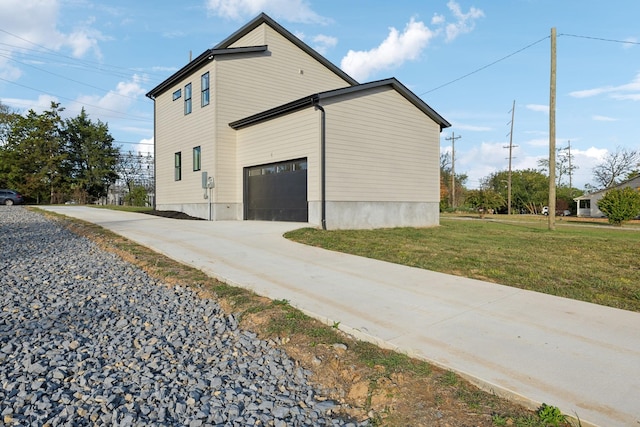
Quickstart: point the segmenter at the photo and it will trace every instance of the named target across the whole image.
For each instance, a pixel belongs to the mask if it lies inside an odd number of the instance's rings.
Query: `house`
[[[574,199],[577,204],[577,217],[605,217],[604,213],[602,213],[598,207],[598,201],[611,189],[617,188],[620,189],[628,187],[634,188],[640,191],[640,175],[637,176],[612,187],[575,198]]]
[[[261,14],[212,49],[207,50],[149,92],[147,96],[154,100],[156,177],[156,209],[181,211],[196,217],[213,220],[260,220],[299,221],[329,229],[343,229],[437,225],[439,220],[439,139],[441,130],[451,125],[395,78],[360,84],[265,14]]]

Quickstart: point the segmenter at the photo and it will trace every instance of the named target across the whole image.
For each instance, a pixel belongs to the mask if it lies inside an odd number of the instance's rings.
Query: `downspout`
[[[321,176],[320,178],[321,182],[321,226],[323,230],[326,230],[326,164],[326,113],[323,107],[318,104],[318,100],[317,97],[314,101],[314,109],[321,111],[320,145],[321,153],[321,157],[320,161],[321,165]]]

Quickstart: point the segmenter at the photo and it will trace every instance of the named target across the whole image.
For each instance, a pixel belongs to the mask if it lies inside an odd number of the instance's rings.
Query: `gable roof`
[[[301,40],[264,13],[262,13],[213,48],[215,49],[222,49],[227,48],[234,43],[258,27],[263,24],[267,24],[285,38],[333,72],[351,85],[357,85],[358,82],[338,67],[316,51],[310,47]]]
[[[340,96],[364,91],[385,86],[389,86],[395,90],[440,126],[440,130],[451,126],[451,124],[441,116],[420,98],[413,93],[395,78],[388,78],[390,79],[381,80],[318,93],[302,98],[230,123],[229,126],[236,130],[294,112],[311,106],[318,105],[321,101],[326,100]]]
[[[179,70],[146,94],[147,97],[153,99],[171,87],[178,81],[189,75],[196,70],[200,68],[206,63],[214,59],[215,56],[223,55],[249,53],[264,52],[268,49],[266,45],[261,46],[257,46],[230,48],[219,48],[208,49]]]
[[[263,24],[267,24],[293,44],[312,57],[351,85],[357,85],[358,82],[291,33],[267,15],[262,13],[224,40],[211,49],[208,49],[146,94],[147,97],[153,99],[170,88],[178,81],[200,68],[207,62],[214,59],[215,56],[233,54],[263,52],[267,50],[267,45],[244,47],[229,47],[234,43],[258,27]]]
[[[605,193],[612,189],[628,187],[631,187],[636,184],[636,179],[637,181],[637,185],[640,186],[640,174],[633,177],[618,184],[610,186],[610,187],[603,189],[577,197],[573,199],[574,201],[590,199],[594,196]]]

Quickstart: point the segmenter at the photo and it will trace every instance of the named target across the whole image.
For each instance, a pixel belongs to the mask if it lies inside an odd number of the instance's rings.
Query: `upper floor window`
[[[193,148],[193,171],[199,171],[201,168],[201,148],[202,147],[198,146]]]
[[[174,180],[176,181],[180,181],[181,179],[181,168],[182,164],[181,159],[181,152],[177,152],[174,156]]]
[[[201,76],[201,106],[203,107],[209,104],[210,100],[210,92],[209,71]]]
[[[192,109],[192,84],[190,83],[185,86],[184,107],[184,114],[186,115],[191,113]]]
[[[179,89],[174,92],[173,93],[173,102],[181,97],[181,89]]]

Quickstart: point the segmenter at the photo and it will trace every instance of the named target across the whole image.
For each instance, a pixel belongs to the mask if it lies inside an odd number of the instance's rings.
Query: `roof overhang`
[[[167,90],[178,82],[206,64],[212,60],[217,56],[226,55],[232,55],[252,53],[259,53],[267,51],[268,45],[262,45],[260,46],[256,46],[232,48],[218,48],[208,49],[160,84],[146,94],[147,97],[154,99],[159,95]]]
[[[253,115],[230,123],[229,126],[236,130],[278,117],[309,107],[319,104],[324,101],[341,96],[362,92],[380,87],[389,86],[395,90],[440,126],[440,130],[451,126],[452,125],[428,105],[420,98],[394,78],[383,80],[352,86],[319,93],[304,97],[291,102]]]

